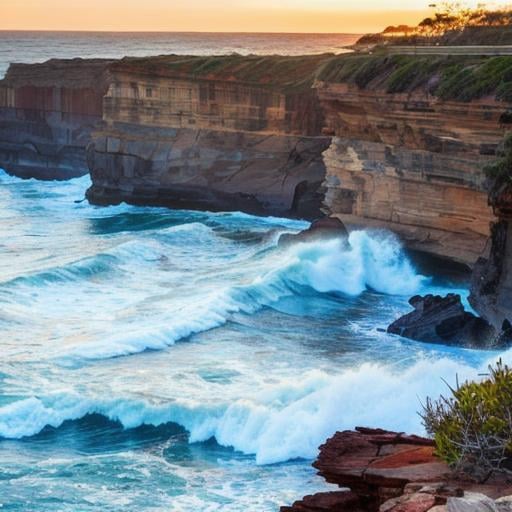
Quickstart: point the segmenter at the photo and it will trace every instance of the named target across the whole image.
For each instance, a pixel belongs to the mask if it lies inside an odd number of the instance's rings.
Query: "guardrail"
[[[493,45],[485,46],[419,46],[388,46],[384,48],[384,52],[391,54],[412,55],[446,55],[491,56],[512,56],[512,45],[492,46]]]

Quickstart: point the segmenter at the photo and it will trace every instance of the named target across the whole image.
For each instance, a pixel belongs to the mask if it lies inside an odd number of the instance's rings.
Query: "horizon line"
[[[355,36],[362,35],[366,32],[305,32],[271,31],[210,31],[192,30],[188,31],[180,30],[108,30],[78,29],[74,30],[52,29],[4,29],[0,28],[0,33],[10,32],[55,33],[115,33],[124,34],[129,33],[152,34],[169,34],[167,33],[181,34],[260,34],[264,35],[269,34],[306,35],[338,35]]]

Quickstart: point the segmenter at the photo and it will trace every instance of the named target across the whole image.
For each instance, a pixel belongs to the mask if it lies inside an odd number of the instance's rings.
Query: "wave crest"
[[[66,393],[22,400],[0,407],[0,438],[19,438],[35,435],[47,426],[58,427],[68,420],[77,420],[89,414],[100,414],[130,429],[145,425],[159,426],[169,423],[177,423],[189,432],[191,442],[202,442],[214,437],[219,443],[247,454],[254,454],[259,464],[275,463],[297,458],[314,458],[318,446],[337,430],[353,428],[357,425],[418,433],[423,431],[420,419],[416,413],[426,396],[436,396],[447,391],[442,378],[453,384],[456,374],[461,379],[478,379],[478,375],[486,366],[477,369],[447,358],[434,360],[420,360],[406,370],[367,363],[334,376],[318,371],[313,371],[294,379],[289,379],[267,387],[250,397],[214,404],[202,404],[192,400],[180,399],[166,403],[152,403],[146,400],[129,398],[108,399],[97,397],[85,397],[72,393]],[[505,361],[512,362],[512,349],[502,355]]]
[[[237,313],[253,314],[264,307],[271,307],[283,298],[302,293],[305,288],[321,293],[335,293],[356,296],[371,288],[379,293],[406,295],[417,293],[427,278],[417,274],[403,252],[396,238],[388,234],[357,231],[350,234],[348,248],[340,239],[297,245],[284,250],[265,251],[256,255],[250,263],[264,269],[247,284],[224,285],[201,294],[201,290],[182,300],[179,311],[173,311],[169,318],[160,318],[157,326],[148,327],[143,325],[127,334],[122,334],[72,348],[60,358],[64,364],[78,360],[95,360],[136,354],[146,350],[161,350],[175,343],[179,340],[223,325]]]

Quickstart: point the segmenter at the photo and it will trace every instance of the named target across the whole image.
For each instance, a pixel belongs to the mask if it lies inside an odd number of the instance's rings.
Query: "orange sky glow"
[[[416,0],[361,0],[357,2],[345,0],[122,0],[0,0],[0,30],[86,30],[109,31],[192,31],[215,32],[298,32],[321,33],[359,33],[381,31],[386,25],[402,23],[415,24],[429,13],[428,3]]]

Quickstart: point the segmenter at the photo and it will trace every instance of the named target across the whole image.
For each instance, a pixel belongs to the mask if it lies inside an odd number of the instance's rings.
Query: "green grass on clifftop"
[[[469,101],[490,95],[501,101],[512,102],[512,56],[488,57],[450,56],[374,55],[352,55],[333,58],[324,64],[318,73],[318,79],[328,82],[347,82],[355,84],[362,89],[375,90],[380,89],[390,93],[404,93],[422,89],[444,100]]]
[[[233,55],[200,57],[196,56],[178,56],[174,55],[146,58],[125,58],[113,66],[113,70],[121,70],[125,69],[155,76],[166,76],[199,79],[230,81],[261,86],[275,87],[281,90],[306,90],[311,88],[316,77],[317,70],[334,57],[333,54],[298,56],[259,56],[253,55],[245,56],[234,54]]]

